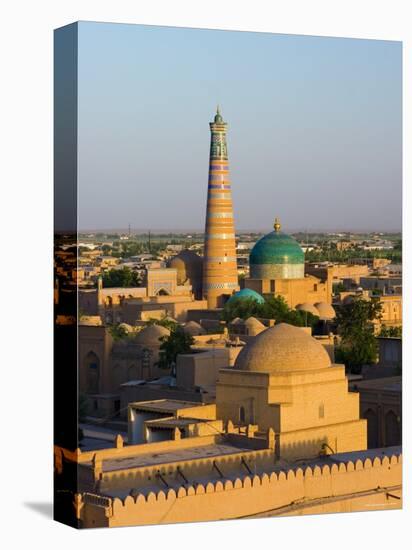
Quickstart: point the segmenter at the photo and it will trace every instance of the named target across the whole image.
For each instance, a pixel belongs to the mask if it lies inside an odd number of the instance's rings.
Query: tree
[[[252,316],[259,316],[260,309],[259,304],[254,298],[250,297],[246,297],[244,298],[234,298],[228,301],[225,305],[221,316],[223,321],[229,322],[237,317],[245,320]]]
[[[175,368],[176,364],[177,355],[191,352],[191,346],[194,342],[194,338],[190,335],[185,333],[183,329],[180,325],[176,325],[172,330],[169,336],[161,337],[160,356],[158,363],[158,367],[165,369],[171,369],[172,376],[176,376]]]
[[[120,324],[115,324],[110,326],[109,331],[113,339],[113,340],[117,341],[127,337],[129,335],[128,334],[124,327],[120,326]]]
[[[365,300],[361,298],[355,298],[352,302],[343,306],[337,310],[337,321],[338,331],[341,337],[341,344],[336,350],[336,359],[345,363],[352,373],[360,373],[363,365],[376,363],[378,350],[377,343],[374,333],[374,326],[373,321],[380,319],[381,315],[382,307],[378,299]]]
[[[124,267],[121,269],[111,269],[103,275],[103,286],[108,288],[115,287],[135,287],[140,286],[141,282],[137,273],[133,271],[128,267]]]
[[[344,284],[340,282],[338,283],[333,284],[333,294],[336,295],[340,293],[345,291],[345,286],[343,285]]]
[[[167,318],[166,314],[163,318],[159,319],[154,318],[150,318],[147,323],[149,325],[159,325],[164,327],[172,331],[176,328],[177,322],[172,319]]]
[[[388,327],[384,325],[383,325],[379,334],[379,337],[394,338],[402,338],[402,326],[394,327]]]

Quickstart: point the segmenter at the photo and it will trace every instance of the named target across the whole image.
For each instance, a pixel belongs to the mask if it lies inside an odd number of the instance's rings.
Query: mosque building
[[[284,298],[289,307],[309,311],[317,316],[321,316],[318,306],[322,309],[322,316],[327,315],[328,321],[336,315],[331,305],[332,297],[332,270],[323,268],[321,275],[315,271],[316,275],[306,271],[304,253],[299,244],[293,237],[281,231],[280,221],[276,217],[274,225],[274,230],[263,237],[255,244],[250,253],[250,276],[244,280],[244,286],[246,290],[254,292],[262,296],[280,296]]]

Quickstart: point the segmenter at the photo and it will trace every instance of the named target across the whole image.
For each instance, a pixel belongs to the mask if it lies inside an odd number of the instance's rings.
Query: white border
[[[2,191],[1,211],[2,233],[1,305],[2,339],[1,381],[2,433],[1,451],[3,484],[1,497],[2,539],[8,541],[5,547],[30,545],[65,548],[98,544],[103,549],[123,544],[197,548],[207,548],[226,545],[242,547],[270,546],[347,548],[407,546],[406,511],[283,518],[143,528],[131,528],[77,532],[53,522],[23,503],[46,502],[51,499],[52,385],[52,264],[52,61],[53,29],[77,20],[89,20],[239,30],[397,40],[404,42],[404,151],[411,151],[410,103],[405,98],[412,98],[411,65],[411,18],[408,12],[410,1],[348,0],[344,1],[324,0],[253,1],[233,0],[183,1],[92,0],[28,1],[16,0],[7,4],[7,13],[2,14],[1,50],[2,54],[1,83]],[[408,508],[410,504],[410,476],[406,467],[404,471]],[[404,156],[404,181],[410,182],[410,160]],[[409,275],[410,245],[405,243],[405,274]],[[404,208],[404,235],[410,234],[411,224]],[[410,398],[405,400],[404,426],[410,418]],[[412,311],[407,282],[404,312]],[[412,395],[408,379],[405,375],[404,396]],[[404,183],[404,205],[409,203],[409,192]],[[405,318],[405,335],[411,332],[409,319]],[[405,349],[409,347],[409,338],[405,338]],[[405,371],[409,353],[405,352]]]

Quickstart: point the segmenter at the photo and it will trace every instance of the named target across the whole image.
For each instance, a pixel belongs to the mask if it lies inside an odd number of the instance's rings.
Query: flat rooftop
[[[184,427],[189,425],[201,423],[208,423],[214,420],[203,419],[199,419],[187,417],[181,418],[167,417],[169,418],[155,419],[146,421],[145,424],[151,427],[168,428],[180,427]]]
[[[146,411],[161,412],[168,412],[172,413],[180,409],[183,409],[197,407],[204,405],[203,403],[197,402],[182,401],[178,400],[166,399],[157,400],[138,402],[132,402],[128,405],[133,408]]]
[[[107,472],[112,471],[149,466],[166,463],[180,462],[188,460],[216,457],[235,453],[242,454],[253,452],[253,450],[249,448],[233,445],[229,443],[225,443],[219,444],[215,443],[209,445],[197,446],[155,453],[148,453],[135,456],[116,459],[108,459],[103,461],[103,472]]]
[[[402,376],[394,376],[392,377],[385,377],[374,379],[364,380],[353,382],[354,383],[350,386],[356,391],[363,389],[368,390],[379,390],[400,392],[402,389]]]

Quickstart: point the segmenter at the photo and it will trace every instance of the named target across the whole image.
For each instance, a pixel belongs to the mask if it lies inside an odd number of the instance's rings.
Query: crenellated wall
[[[262,473],[257,475],[245,475],[234,480],[224,479],[195,484],[188,484],[177,489],[162,489],[133,497],[108,499],[86,493],[76,496],[76,510],[85,527],[138,525],[217,520],[254,516],[268,516],[324,512],[401,508],[402,455],[393,454],[392,456],[359,459],[355,461],[345,460],[331,464],[316,465],[283,471]]]

